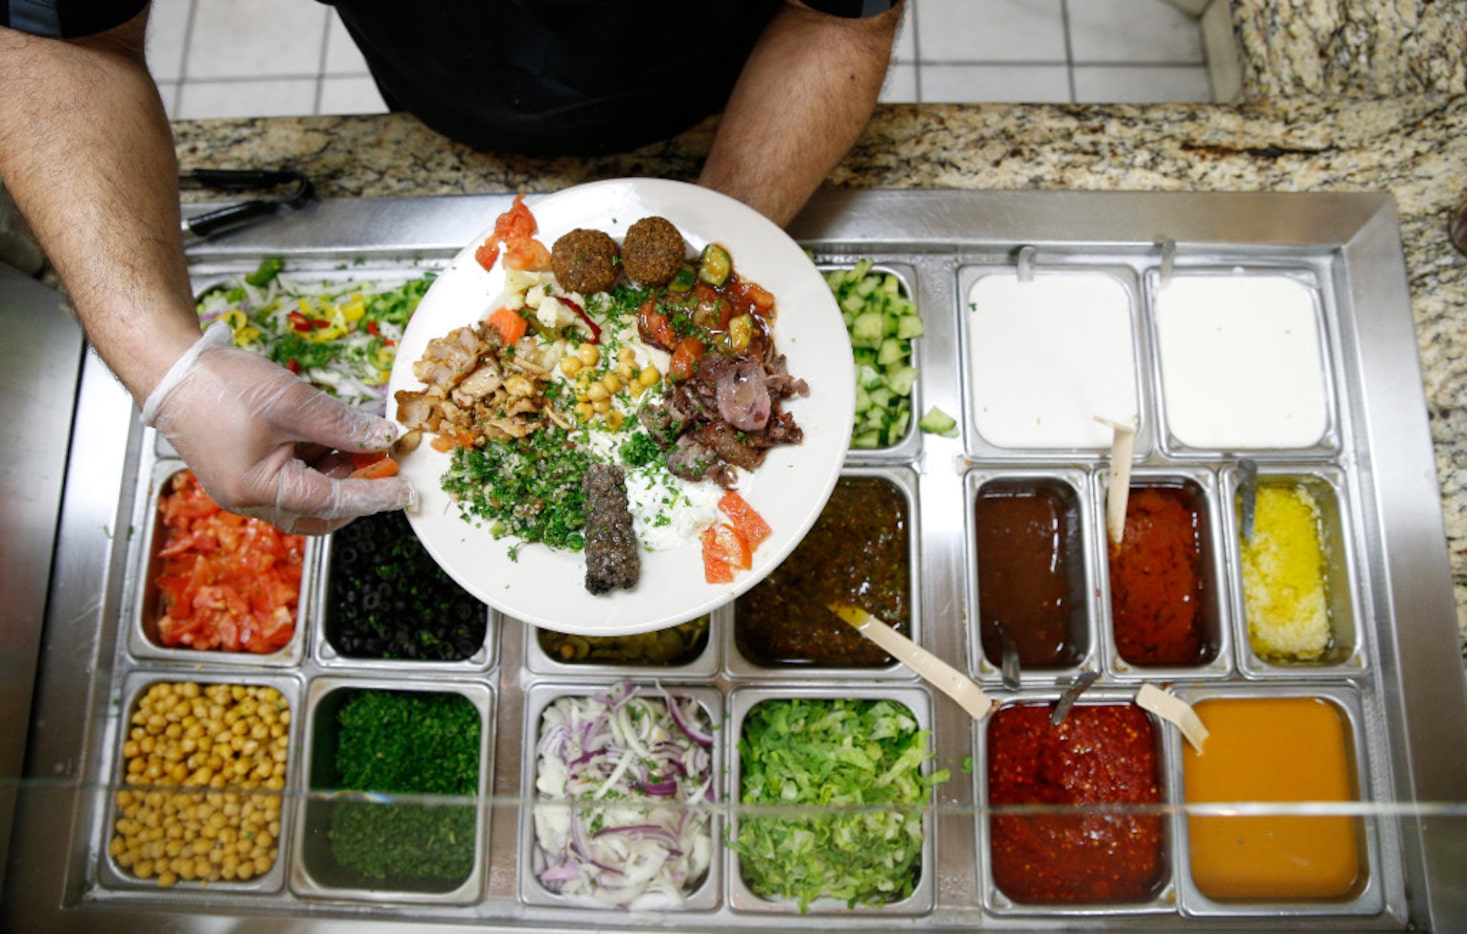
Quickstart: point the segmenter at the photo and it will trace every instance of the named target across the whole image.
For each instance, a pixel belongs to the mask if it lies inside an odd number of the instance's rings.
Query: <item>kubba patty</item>
[[[551,254],[551,265],[557,281],[565,290],[587,294],[608,291],[615,285],[618,274],[617,261],[619,250],[616,241],[603,231],[577,228],[563,235],[554,242]]]
[[[687,257],[687,245],[682,236],[671,222],[661,216],[650,216],[637,221],[629,228],[622,245],[622,266],[628,278],[642,286],[659,287],[667,284],[679,270]]]

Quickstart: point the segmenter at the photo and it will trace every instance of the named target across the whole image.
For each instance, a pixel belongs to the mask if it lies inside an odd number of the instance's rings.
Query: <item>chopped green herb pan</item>
[[[383,794],[459,796],[472,800],[477,794],[480,763],[480,712],[461,694],[373,690],[359,690],[343,703],[338,714],[337,776],[342,789]],[[460,884],[472,872],[477,836],[475,803],[438,805],[350,800],[336,801],[329,834],[336,861],[373,882],[435,881],[447,888]]]
[[[929,731],[920,730],[909,708],[895,700],[797,699],[762,701],[746,714],[738,747],[741,762],[740,805],[810,805],[808,810],[791,809],[791,814],[753,814],[742,817],[729,847],[740,855],[741,876],[752,892],[765,899],[794,898],[802,911],[820,897],[841,899],[850,907],[885,905],[911,896],[922,873],[923,812],[930,799],[930,787],[948,778],[945,770],[923,777],[923,764],[931,758]]]

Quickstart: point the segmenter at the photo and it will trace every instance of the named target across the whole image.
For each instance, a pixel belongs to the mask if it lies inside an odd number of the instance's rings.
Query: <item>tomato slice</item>
[[[751,550],[756,549],[771,533],[771,528],[758,512],[735,490],[727,490],[720,500],[719,507],[722,512],[729,517],[730,522],[739,535],[748,545]]]
[[[667,316],[658,311],[655,299],[648,298],[638,309],[638,327],[639,335],[644,342],[671,353],[679,340]]]
[[[717,529],[719,525],[707,527],[701,534],[702,554],[706,582],[712,584],[732,583],[735,578],[734,568],[722,555]]]
[[[300,592],[304,537],[286,534],[268,523],[222,511],[207,495],[190,472],[177,474],[158,505],[167,533],[158,552],[163,566],[155,580],[159,596],[158,636],[163,645],[230,651],[274,652],[291,640]],[[393,462],[381,457],[374,464]]]
[[[533,214],[523,203],[524,194],[518,194],[511,207],[497,218],[492,232],[475,252],[475,259],[486,270],[491,269],[500,256],[500,244],[505,244],[508,248],[504,263],[508,268],[521,269],[547,269],[549,262],[549,251],[542,245],[532,239],[537,227]],[[515,265],[519,263],[533,263],[537,265]]]
[[[499,256],[498,240],[489,239],[479,246],[475,253],[475,259],[486,271],[492,269]]]
[[[508,240],[530,238],[536,233],[537,225],[533,214],[524,203],[524,196],[521,192],[515,198],[510,208],[497,218],[492,236],[497,240]]]
[[[398,463],[385,452],[349,452],[349,456],[354,468],[349,476],[354,479],[377,479],[395,476],[399,469]]]
[[[673,353],[670,368],[671,376],[676,380],[682,380],[691,377],[697,368],[697,362],[703,355],[705,348],[701,340],[690,336],[679,341]]]
[[[517,238],[505,240],[506,250],[503,259],[506,269],[539,271],[549,268],[551,257],[550,251],[537,240],[529,237]]]
[[[715,523],[703,532],[704,547],[715,557],[737,570],[748,570],[752,565],[752,550],[747,541],[742,538],[734,527],[726,523]]]

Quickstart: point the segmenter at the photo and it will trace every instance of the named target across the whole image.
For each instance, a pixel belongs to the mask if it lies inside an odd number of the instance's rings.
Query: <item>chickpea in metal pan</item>
[[[688,246],[677,228],[668,220],[659,216],[650,216],[636,221],[628,230],[622,245],[622,268],[630,280],[644,286],[660,287],[668,284],[683,266],[687,258]]]
[[[115,792],[116,820],[107,852],[122,871],[167,888],[181,881],[245,881],[269,871],[277,857],[288,752],[290,709],[278,691],[269,686],[157,682],[144,691],[130,719],[122,754],[125,786]]]
[[[554,242],[551,253],[551,267],[559,284],[566,290],[587,294],[607,291],[614,287],[618,276],[619,249],[615,240],[607,234],[598,230],[576,228],[563,235]]]

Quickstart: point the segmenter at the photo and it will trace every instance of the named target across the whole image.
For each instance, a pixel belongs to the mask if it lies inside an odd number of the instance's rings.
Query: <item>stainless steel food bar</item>
[[[1395,215],[1388,197],[1373,195],[1141,195],[834,191],[823,194],[791,229],[824,269],[868,259],[898,274],[928,327],[919,343],[919,400],[957,418],[959,438],[914,433],[892,449],[851,454],[846,472],[898,475],[914,509],[913,572],[922,646],[979,678],[1002,704],[1050,703],[1080,668],[1101,674],[1077,706],[1126,701],[1141,680],[1167,683],[1186,700],[1317,697],[1339,709],[1354,754],[1354,803],[1362,812],[1363,885],[1332,901],[1210,898],[1192,876],[1180,738],[1161,727],[1169,875],[1160,897],[1106,904],[1021,903],[994,886],[982,726],[945,699],[894,673],[761,672],[740,654],[729,607],[714,613],[708,647],[680,668],[561,665],[536,654],[534,630],[495,615],[482,657],[436,670],[355,663],[323,648],[320,600],[312,599],[302,620],[307,648],[287,666],[238,666],[228,660],[155,658],[136,652],[134,603],[147,575],[140,558],[161,455],[141,428],[101,435],[94,456],[72,465],[32,738],[32,773],[52,771],[62,786],[26,785],[16,841],[61,840],[7,881],[4,916],[18,925],[83,930],[103,918],[118,929],[208,925],[208,917],[262,916],[323,930],[354,923],[369,906],[374,920],[493,930],[578,926],[737,931],[768,924],[822,930],[833,918],[765,904],[740,886],[730,854],[693,911],[621,914],[526,898],[522,806],[536,737],[530,718],[542,694],[633,679],[697,687],[736,722],[752,696],[908,695],[932,734],[937,766],[951,769],[928,818],[920,895],[890,907],[838,913],[842,925],[874,931],[898,922],[936,931],[1082,922],[1103,926],[1449,929],[1467,916],[1454,887],[1467,835],[1438,809],[1467,802],[1462,745],[1441,739],[1467,732],[1452,596]],[[494,718],[481,885],[450,902],[328,896],[293,875],[302,847],[289,835],[280,850],[290,884],[267,891],[168,890],[123,883],[105,855],[127,685],[153,671],[180,678],[247,677],[299,681],[302,699],[331,678],[375,685],[470,682]],[[1033,282],[1050,275],[1102,275],[1118,283],[1131,350],[1138,435],[1135,482],[1189,484],[1203,500],[1208,576],[1217,598],[1211,658],[1201,664],[1148,668],[1126,662],[1115,648],[1103,528],[1106,450],[1083,443],[1015,449],[977,408],[971,291],[983,278],[1010,275],[1023,251]],[[1172,419],[1155,311],[1163,277],[1233,276],[1235,270],[1299,283],[1310,299],[1320,363],[1324,421],[1318,437],[1286,448],[1253,450],[1262,480],[1303,481],[1326,503],[1334,627],[1323,659],[1283,665],[1252,650],[1243,602],[1234,496],[1239,453]],[[1083,651],[1075,665],[1024,670],[1018,691],[1000,690],[997,665],[982,654],[972,507],[983,485],[1007,478],[1062,483],[1074,493],[1086,587]],[[193,256],[196,281],[251,268],[262,255],[282,255],[289,265],[339,274],[410,273],[443,261],[490,223],[509,197],[340,201],[203,246]],[[125,425],[128,403],[99,387],[94,363],[84,378],[78,426],[102,416]],[[303,783],[310,751],[294,741],[292,780]],[[732,733],[720,746],[730,781],[739,769]],[[1165,265],[1157,234],[1176,245]],[[90,529],[131,527],[111,540]],[[313,562],[318,593],[329,563]]]

